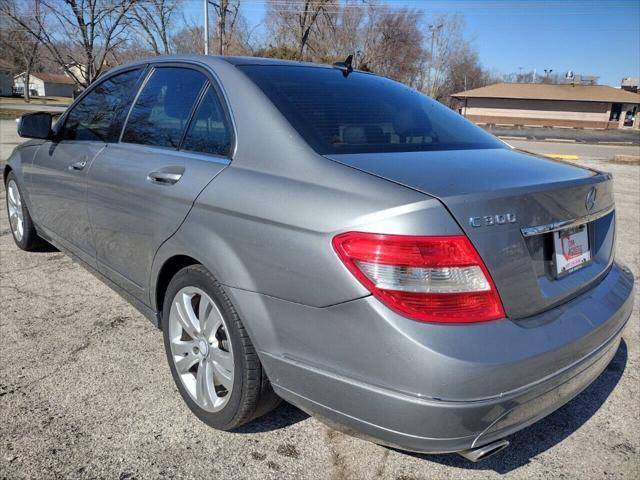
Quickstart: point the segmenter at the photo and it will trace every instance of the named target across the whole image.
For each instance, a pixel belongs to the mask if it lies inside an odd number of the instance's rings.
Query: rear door
[[[53,234],[85,262],[95,266],[95,249],[89,224],[86,200],[87,188],[86,177],[93,161],[109,142],[117,141],[118,121],[120,111],[128,102],[143,69],[139,67],[119,73],[99,82],[73,106],[61,120],[56,129],[55,140],[42,145],[35,156],[32,164],[26,171],[34,213],[38,225],[45,228],[49,234]]]
[[[149,73],[128,115],[119,143],[108,145],[94,161],[88,177],[89,216],[94,234],[98,268],[101,272],[142,301],[148,303],[148,283],[152,261],[159,246],[176,231],[188,213],[196,197],[211,180],[229,164],[233,136],[228,112],[220,100],[219,89],[207,72],[185,65],[156,65]]]

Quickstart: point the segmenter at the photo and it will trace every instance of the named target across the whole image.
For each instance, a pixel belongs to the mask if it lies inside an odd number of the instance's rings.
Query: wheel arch
[[[254,330],[253,319],[245,315],[243,307],[235,296],[232,289],[227,288],[224,283],[220,283],[220,272],[216,270],[211,262],[202,261],[208,257],[205,256],[201,261],[198,257],[184,253],[184,249],[172,251],[181,253],[174,253],[166,258],[159,258],[158,261],[157,273],[152,273],[150,288],[150,297],[152,310],[157,312],[157,327],[163,331],[163,307],[169,285],[174,276],[181,270],[187,267],[195,265],[200,265],[210,273],[221,285],[229,301],[243,321],[244,326],[253,344],[258,348],[258,340],[254,334]],[[239,264],[234,264],[238,269],[242,266]]]
[[[181,269],[191,265],[197,264],[201,265],[209,271],[219,283],[225,286],[234,285],[252,291],[256,291],[246,265],[239,257],[234,247],[218,235],[216,231],[211,228],[211,223],[216,224],[207,215],[194,221],[192,210],[176,233],[169,239],[163,243],[155,255],[149,278],[148,298],[149,304],[161,316],[164,298],[169,283],[175,274]]]
[[[152,293],[152,298],[155,302],[155,307],[159,314],[160,321],[158,326],[162,330],[162,312],[164,303],[164,299],[168,287],[171,280],[179,271],[188,266],[202,264],[200,261],[188,255],[178,254],[167,258],[160,268],[158,272]]]
[[[35,148],[30,148],[26,149],[22,148],[16,148],[7,159],[2,169],[2,175],[3,185],[6,185],[7,180],[10,173],[13,173],[20,188],[22,197],[35,223],[37,219],[37,214],[32,207],[30,195],[26,179],[24,178],[23,165],[30,162],[37,149]]]
[[[6,164],[3,169],[3,184],[6,184],[8,175],[14,169],[8,164]]]

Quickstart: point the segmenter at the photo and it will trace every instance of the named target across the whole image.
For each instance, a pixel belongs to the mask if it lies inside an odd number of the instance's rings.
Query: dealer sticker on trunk
[[[591,252],[589,246],[589,240],[588,229],[585,224],[575,228],[554,232],[554,256],[556,268],[556,274],[560,276],[577,269],[589,263],[591,259]]]

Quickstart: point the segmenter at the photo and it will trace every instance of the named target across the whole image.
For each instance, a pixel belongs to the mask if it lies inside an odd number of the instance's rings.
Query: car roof
[[[182,62],[194,62],[214,66],[222,62],[230,64],[234,66],[249,65],[289,66],[300,66],[322,68],[333,68],[331,65],[319,64],[307,62],[258,57],[240,56],[226,56],[195,54],[183,54],[181,55],[164,55],[144,58],[118,66],[109,71],[109,72],[151,63]]]
[[[238,56],[219,56],[218,58],[236,66],[245,65],[258,65],[281,66],[302,66],[324,68],[332,68],[330,65],[299,61],[260,57]]]

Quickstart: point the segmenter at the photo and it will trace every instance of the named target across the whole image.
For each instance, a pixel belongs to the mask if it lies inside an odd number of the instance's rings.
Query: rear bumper
[[[412,451],[430,453],[456,452],[482,445],[509,435],[531,424],[549,414],[573,398],[595,380],[606,367],[617,351],[620,340],[619,333],[600,349],[574,367],[535,387],[483,401],[467,402],[427,401],[395,395],[388,391],[372,388],[368,385],[356,385],[353,381],[329,376],[324,372],[314,371],[299,365],[280,365],[284,374],[299,375],[302,368],[307,382],[313,383],[318,390],[329,392],[333,395],[339,394],[349,399],[350,404],[360,410],[367,410],[369,419],[378,415],[381,419],[376,423],[364,419],[365,415],[356,416],[347,414],[321,402],[303,396],[286,388],[274,385],[277,393],[285,399],[317,417],[338,430],[379,443]],[[444,421],[452,426],[457,425],[457,431],[468,431],[469,435],[458,437],[430,437],[393,429],[391,421],[382,426],[382,419],[404,416],[402,423],[409,422],[423,426],[425,434],[429,435],[431,425]],[[494,419],[489,425],[487,419]]]
[[[287,400],[340,430],[381,443],[418,452],[452,452],[480,446],[524,428],[557,409],[578,394],[598,377],[616,353],[624,327],[633,307],[633,276],[615,264],[605,278],[590,291],[560,307],[535,317],[514,322],[507,320],[462,326],[424,324],[399,317],[370,297],[323,309],[314,309],[247,292],[231,291],[238,305],[260,352],[261,359],[278,394]]]

